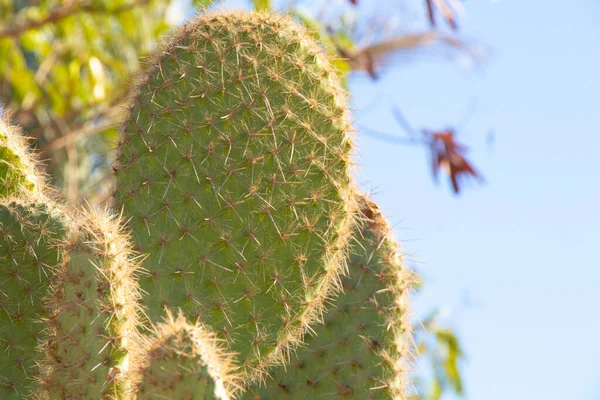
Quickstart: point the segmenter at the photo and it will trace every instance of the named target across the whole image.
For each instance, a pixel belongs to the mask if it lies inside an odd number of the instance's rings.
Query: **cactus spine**
[[[213,400],[230,400],[239,388],[239,378],[232,370],[232,355],[225,352],[215,336],[197,323],[193,325],[189,324],[181,314],[175,320],[169,312],[164,323],[159,324],[150,338],[143,339],[143,354],[140,359],[141,369],[138,377],[140,381],[137,388],[137,400],[166,399]]]
[[[154,320],[164,314],[163,307],[181,307],[187,318],[200,319],[228,343],[250,380],[260,377],[267,366],[284,360],[287,350],[299,340],[307,325],[319,317],[325,299],[332,293],[343,265],[342,247],[346,244],[352,221],[351,141],[345,94],[335,72],[310,34],[286,17],[261,13],[205,15],[183,28],[151,62],[145,77],[140,83],[121,136],[115,170],[117,181],[116,198],[131,218],[130,226],[139,252],[150,254],[143,264],[148,275],[140,280],[149,317]]]
[[[60,244],[68,235],[68,221],[59,209],[52,204],[33,203],[14,199],[0,200],[0,348],[0,398],[9,400],[29,397],[34,387],[34,380],[39,374],[36,361],[41,354],[37,349],[37,345],[45,337],[43,319],[48,317],[48,310],[44,301],[50,294],[51,278],[57,265],[63,257],[63,250]]]
[[[313,334],[306,337],[306,347],[300,349],[287,366],[273,370],[263,386],[255,385],[245,395],[244,399],[276,400],[281,399],[339,399],[344,398],[367,399],[402,399],[405,385],[405,370],[410,356],[411,330],[407,310],[407,298],[412,280],[411,273],[403,266],[397,243],[391,235],[391,229],[374,203],[362,196],[359,201],[362,216],[359,227],[351,243],[349,273],[343,277],[344,292],[337,297],[325,316],[324,325],[313,326]]]
[[[127,378],[129,366],[130,341],[138,321],[138,298],[139,294],[133,274],[136,267],[128,242],[121,232],[118,220],[100,212],[89,212],[78,216],[76,227],[68,244],[66,260],[57,268],[53,281],[53,294],[49,304],[53,312],[49,318],[49,337],[44,346],[46,357],[42,362],[46,372],[42,379],[40,398],[59,399],[121,399],[130,389]]]

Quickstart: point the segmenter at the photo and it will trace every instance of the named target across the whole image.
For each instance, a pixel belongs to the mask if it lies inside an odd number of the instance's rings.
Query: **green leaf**
[[[347,76],[350,71],[351,73],[351,68],[349,64],[346,60],[340,58],[333,39],[327,31],[326,27],[318,21],[314,19],[309,15],[301,11],[293,10],[292,15],[301,23],[310,30],[319,41],[325,45],[332,61],[332,64],[338,69],[338,75],[342,80],[343,85],[347,90]],[[337,33],[334,34],[337,41]]]
[[[270,0],[253,0],[253,3],[257,11],[264,10],[269,10],[271,7]]]
[[[32,30],[24,33],[21,37],[21,43],[24,49],[28,51],[32,51],[39,50],[40,46],[44,46],[44,38],[42,34],[37,30]]]
[[[210,5],[213,1],[214,0],[194,0],[192,4],[196,7],[196,6],[200,6],[205,7]]]
[[[441,397],[443,393],[442,384],[440,378],[436,376],[433,380],[430,389],[430,400],[439,400]]]
[[[452,387],[455,393],[459,394],[463,394],[462,381],[458,367],[458,363],[462,356],[462,351],[457,336],[451,331],[447,329],[441,329],[436,332],[436,336],[441,344],[445,346],[447,351],[447,356],[443,363],[443,366],[447,381]]]

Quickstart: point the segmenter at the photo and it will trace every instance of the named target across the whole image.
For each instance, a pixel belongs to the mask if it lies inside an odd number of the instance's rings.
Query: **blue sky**
[[[598,400],[600,396],[600,319],[596,308],[600,303],[600,268],[594,249],[600,241],[600,184],[597,152],[600,148],[600,23],[600,4],[592,0],[565,1],[465,1],[467,13],[460,23],[463,36],[477,39],[493,47],[492,56],[480,73],[471,73],[440,61],[425,61],[397,66],[376,83],[358,75],[351,80],[355,118],[362,124],[385,132],[402,134],[389,110],[392,104],[399,106],[408,120],[417,127],[436,129],[460,124],[471,105],[475,103],[474,113],[460,129],[459,138],[471,147],[471,158],[487,180],[486,186],[468,188],[461,197],[454,197],[443,178],[438,186],[433,183],[424,149],[393,146],[359,133],[357,140],[361,166],[359,180],[383,208],[412,261],[426,281],[426,288],[415,301],[416,314],[442,304],[448,304],[448,316],[463,342],[468,361],[463,367],[468,400]],[[496,132],[492,149],[485,143],[489,131]],[[382,100],[375,107],[365,110],[376,99]]]

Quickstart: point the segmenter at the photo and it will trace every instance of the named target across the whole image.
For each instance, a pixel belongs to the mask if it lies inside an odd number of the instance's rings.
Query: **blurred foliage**
[[[344,29],[339,29],[333,32],[332,32],[322,23],[313,18],[312,16],[305,12],[300,10],[291,10],[291,14],[300,22],[313,32],[317,38],[319,40],[325,45],[332,62],[338,69],[345,87],[347,88],[347,76],[351,71],[349,60],[340,57],[339,53],[336,46],[337,43],[342,43],[345,45],[351,46],[353,42],[351,38],[347,34]]]
[[[151,54],[161,39],[173,26],[166,20],[171,0],[0,0],[0,104],[34,141],[53,184],[62,189],[69,200],[75,202],[86,200],[92,203],[103,203],[110,195],[110,175],[111,151],[118,135],[118,123],[125,109],[125,102],[132,77],[143,68],[143,59]],[[432,373],[415,377],[416,395],[410,399],[439,400],[444,393],[462,394],[463,387],[458,365],[463,357],[458,339],[452,331],[439,322],[438,313],[434,312],[416,326],[416,351],[419,364],[426,361]],[[360,37],[347,21],[352,19],[345,13],[338,14],[336,28],[304,11],[294,8],[289,13],[313,31],[325,45],[346,84],[349,72],[366,69],[353,56],[370,55],[356,45]],[[251,0],[255,9],[269,9],[272,5],[269,0]],[[193,0],[191,5],[200,11],[209,6],[213,0]],[[407,46],[405,41],[386,51],[396,51],[425,44],[421,42]],[[357,1],[348,1],[349,7],[354,7]]]
[[[423,320],[416,327],[415,332],[416,354],[419,367],[428,371],[426,375],[415,374],[413,381],[416,393],[408,399],[411,400],[423,399],[432,400],[440,400],[445,393],[454,393],[458,395],[464,395],[462,378],[458,367],[464,357],[458,337],[451,329],[441,323],[440,312],[436,308]]]
[[[49,175],[57,186],[65,189],[65,193],[70,200],[76,200],[80,194],[92,197],[102,192],[101,184],[109,163],[107,155],[116,137],[114,122],[122,111],[122,102],[126,96],[130,79],[140,67],[140,58],[149,55],[155,47],[158,38],[170,28],[164,18],[169,1],[138,0],[62,1],[58,0],[20,1],[1,0],[0,5],[0,75],[0,98],[4,108],[10,110],[13,118],[35,140],[35,144],[46,162]]]
[[[259,11],[263,10],[267,10],[271,9],[271,7],[270,0],[252,0],[253,3],[256,10]]]

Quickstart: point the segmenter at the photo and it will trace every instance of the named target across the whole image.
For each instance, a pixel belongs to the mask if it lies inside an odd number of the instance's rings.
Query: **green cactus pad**
[[[122,235],[117,221],[100,212],[91,212],[77,217],[77,228],[69,243],[67,256],[64,263],[57,269],[53,282],[53,292],[50,303],[53,312],[49,319],[49,338],[44,345],[46,356],[43,365],[47,372],[42,380],[40,398],[59,399],[123,399],[122,394],[130,390],[125,378],[129,369],[129,343],[137,322],[138,292],[133,274],[136,266],[133,262],[128,240]]]
[[[32,193],[39,185],[39,180],[34,169],[33,161],[24,139],[16,128],[9,125],[7,121],[0,118],[0,199],[12,196],[17,196],[23,193]]]
[[[288,365],[270,371],[271,376],[262,386],[256,385],[250,388],[243,398],[248,400],[311,399],[386,399],[395,400],[404,398],[404,373],[410,359],[411,331],[408,315],[408,292],[411,286],[412,274],[404,265],[397,251],[398,245],[391,235],[391,230],[376,205],[362,197],[360,202],[363,218],[351,244],[349,274],[343,277],[344,293],[340,294],[326,313],[324,324],[313,327],[313,333],[305,338],[306,346],[298,350]]]
[[[341,248],[346,244],[351,224],[351,142],[345,95],[335,72],[310,34],[284,16],[257,13],[243,14],[204,15],[185,27],[153,59],[133,101],[128,120],[123,126],[115,169],[117,181],[116,198],[129,217],[137,250],[149,255],[143,265],[148,275],[139,280],[145,293],[144,303],[152,320],[159,320],[165,307],[180,307],[189,319],[199,319],[228,342],[250,379],[258,378],[268,365],[279,363],[302,334],[307,325],[318,317],[324,302],[335,286],[342,264]]]
[[[39,374],[37,363],[40,354],[36,350],[37,344],[44,336],[45,325],[42,320],[49,315],[43,301],[50,295],[50,280],[54,269],[62,257],[60,242],[67,238],[67,220],[54,205],[30,203],[17,200],[5,199],[0,202],[0,398],[4,400],[29,398],[36,378]]]
[[[139,371],[136,400],[182,399],[197,400],[227,400],[233,397],[238,387],[239,378],[231,371],[231,363],[232,355],[225,352],[216,337],[198,324],[190,325],[182,314],[175,320],[169,313],[166,322],[159,324],[155,331],[149,339],[144,340],[143,351],[139,363],[144,366]]]

